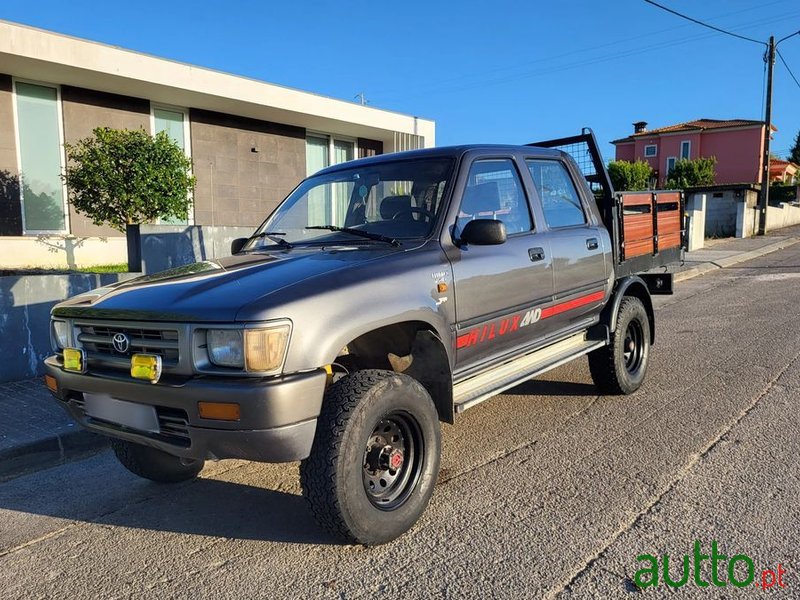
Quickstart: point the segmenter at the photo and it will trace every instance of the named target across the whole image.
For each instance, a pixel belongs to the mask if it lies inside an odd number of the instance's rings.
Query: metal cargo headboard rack
[[[685,206],[683,194],[679,192],[652,191],[631,193],[615,192],[593,132],[590,128],[583,128],[580,135],[536,142],[527,145],[562,150],[571,156],[581,171],[595,199],[603,221],[612,239],[614,263],[617,276],[643,272],[660,267],[682,262],[685,243]],[[631,248],[626,248],[626,233],[639,236],[630,240]],[[659,243],[659,225],[665,235]],[[671,215],[666,211],[676,211],[675,216]],[[648,196],[647,202],[642,201],[643,196]],[[642,252],[642,248],[647,248],[647,252]]]

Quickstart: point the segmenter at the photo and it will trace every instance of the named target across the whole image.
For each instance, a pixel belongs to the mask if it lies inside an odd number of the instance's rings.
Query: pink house
[[[634,122],[634,133],[626,138],[617,139],[612,142],[616,147],[616,159],[629,161],[642,160],[647,161],[658,175],[658,186],[663,186],[667,174],[676,161],[683,158],[716,157],[717,163],[715,167],[717,184],[760,183],[763,147],[764,123],[760,121],[737,119],[733,120],[700,119],[647,131],[647,122]]]

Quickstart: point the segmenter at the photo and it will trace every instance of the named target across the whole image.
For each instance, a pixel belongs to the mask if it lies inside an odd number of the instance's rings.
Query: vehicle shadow
[[[243,483],[221,480],[218,473],[180,484],[159,484],[136,478],[116,464],[109,451],[100,456],[68,465],[61,482],[47,479],[46,471],[0,484],[0,509],[107,526],[221,538],[322,545],[344,545],[341,541],[323,531],[316,523],[304,499],[297,494]],[[13,521],[6,535],[0,527],[0,550],[13,534]],[[263,467],[250,463],[242,467],[251,471]],[[261,474],[256,472],[248,475],[261,480]],[[292,468],[287,466],[270,465],[279,468]]]
[[[533,379],[522,383],[504,392],[504,394],[511,395],[552,396],[596,396],[598,391],[595,385],[581,382],[557,381]]]

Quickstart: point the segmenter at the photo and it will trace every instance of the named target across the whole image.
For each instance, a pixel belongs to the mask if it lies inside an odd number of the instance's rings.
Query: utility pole
[[[354,96],[354,99],[357,99],[361,105],[366,105],[370,102],[366,99],[364,92],[360,92]]]
[[[775,60],[775,49],[776,45],[774,36],[770,36],[768,47],[765,58],[767,62],[767,87],[766,96],[764,140],[763,144],[764,148],[762,162],[762,176],[760,196],[759,198],[760,212],[759,226],[758,235],[766,235],[767,214],[769,198],[769,188],[771,125],[772,101],[773,79],[773,71]]]

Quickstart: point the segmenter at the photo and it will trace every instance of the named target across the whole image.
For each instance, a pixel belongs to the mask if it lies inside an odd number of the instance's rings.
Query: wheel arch
[[[342,348],[334,362],[343,366],[350,372],[371,369],[390,370],[410,376],[421,383],[431,396],[441,421],[453,424],[454,418],[450,356],[444,342],[434,326],[424,321],[411,320],[384,325],[357,335]]]
[[[610,301],[606,306],[601,314],[601,323],[607,326],[612,333],[616,330],[617,317],[622,300],[625,296],[638,298],[643,304],[648,317],[650,329],[650,342],[652,345],[655,341],[655,318],[651,295],[650,294],[646,283],[639,276],[631,275],[618,280],[612,293],[612,297]]]

